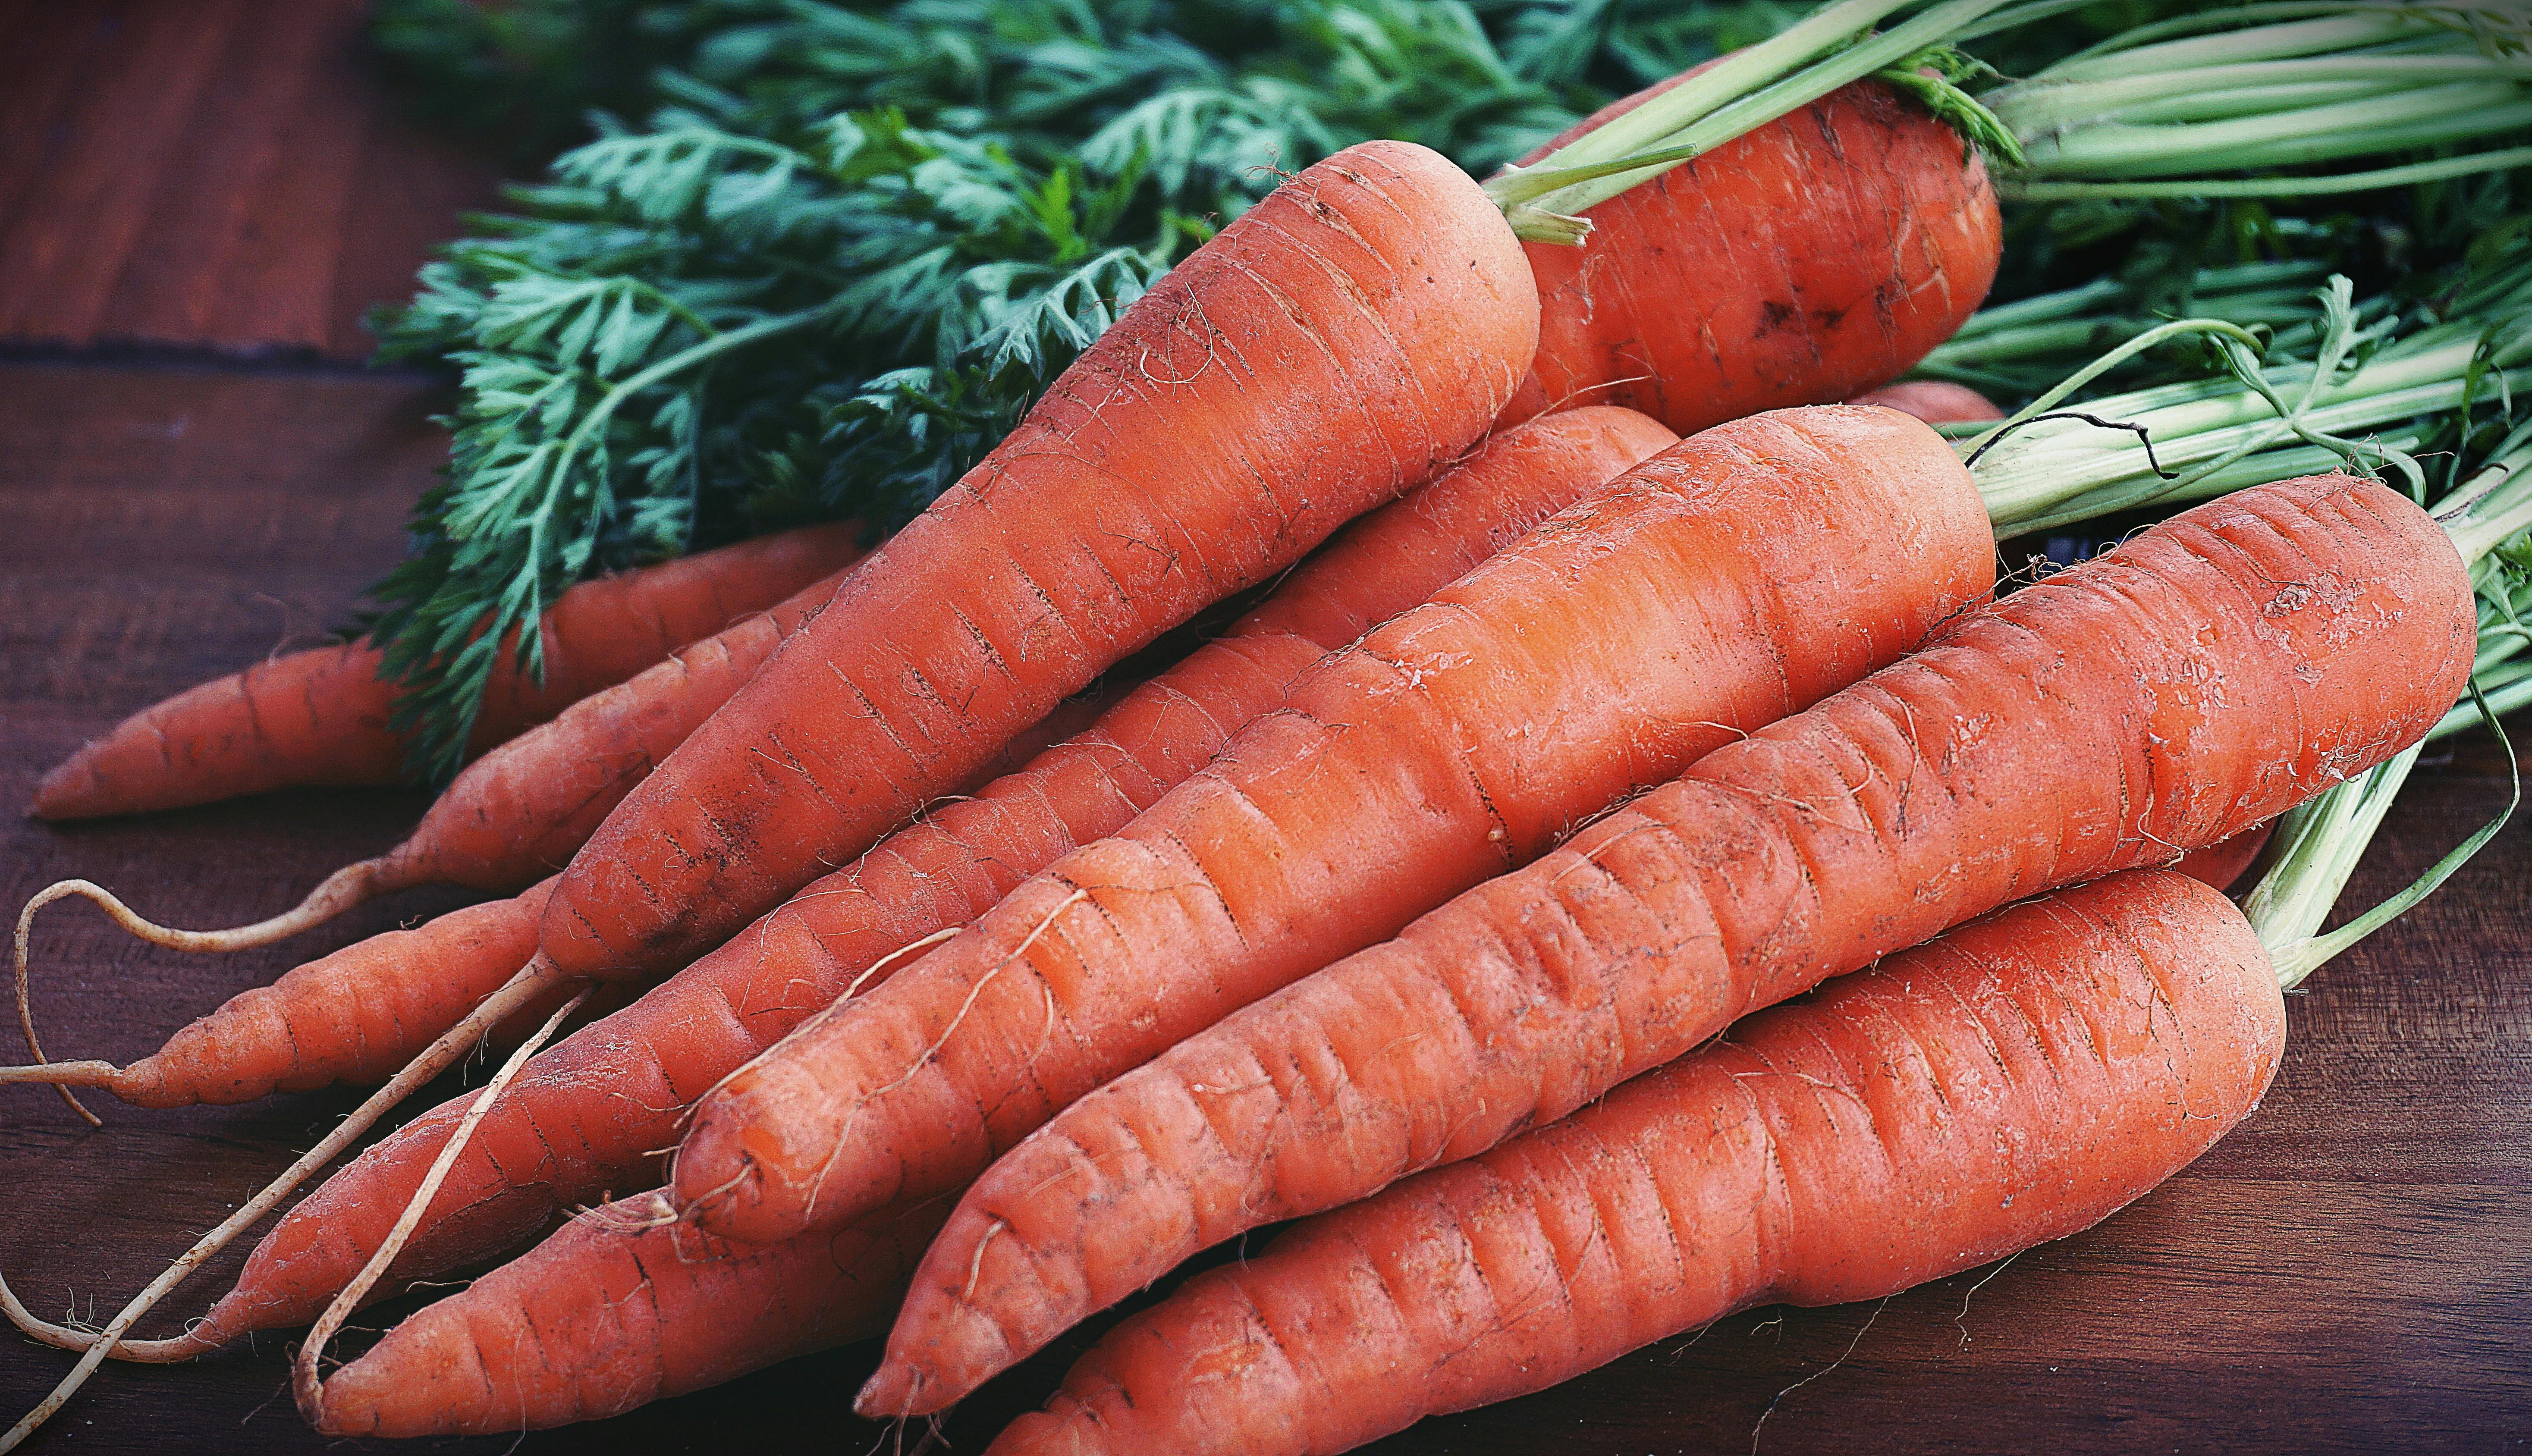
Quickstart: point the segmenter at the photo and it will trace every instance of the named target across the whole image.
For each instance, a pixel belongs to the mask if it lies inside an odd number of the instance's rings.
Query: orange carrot
[[[1686,431],[1778,405],[1838,399],[1892,378],[1956,329],[1981,302],[1995,270],[2001,231],[1984,168],[1949,130],[1874,83],[1853,85],[1584,211],[1597,228],[1580,249],[1531,242],[1519,262],[1497,256],[1504,231],[1467,196],[1381,209],[1383,219],[1471,253],[1466,276],[1501,277],[1507,299],[1532,274],[1540,334],[1514,354],[1536,365],[1500,417],[1510,422],[1568,402],[1629,404]],[[753,701],[621,816],[606,845],[575,865],[550,910],[542,951],[560,973],[601,976],[637,963],[671,964],[760,913],[813,874],[816,857],[854,854],[903,809],[898,778],[937,769],[948,745],[973,733],[959,718],[1035,684],[995,671],[966,624],[943,622],[931,646],[885,643],[888,629],[855,613],[836,617],[788,671],[769,675]],[[1083,420],[1122,376],[1139,405],[1145,383],[1173,389],[1180,374],[1147,369],[1155,335],[1188,367],[1223,357],[1212,336],[1230,314],[1202,305],[1208,327],[1194,337],[1165,332],[1170,317],[1194,318],[1199,280],[1214,276],[1203,251],[1087,358],[1083,388],[1061,388],[997,459],[1032,458],[1049,435],[1078,451],[1068,420]],[[1107,601],[1100,627],[1183,611],[1174,593],[1193,544],[1149,542],[1139,556],[1116,553],[1077,588]],[[1298,420],[1357,420],[1353,407],[1304,406],[1298,396],[1240,430],[1163,429],[1172,449],[1149,472],[1164,479],[1194,465],[1178,439],[1239,438],[1284,450]],[[919,561],[956,560],[961,529],[944,514],[937,534],[870,581],[870,602],[951,599],[893,580]],[[1296,341],[1300,358],[1345,360],[1362,379],[1385,382],[1404,336],[1379,338],[1357,358],[1331,332]],[[1045,602],[1032,590],[1016,609],[1060,639],[1081,633],[1070,597]],[[920,677],[886,683],[835,650],[856,632],[878,661],[918,661]],[[1504,354],[1483,352],[1483,365],[1421,358],[1462,401]],[[1250,525],[1209,535],[1189,511],[1178,518],[1190,543],[1281,536]],[[1376,467],[1388,448],[1329,441],[1311,459],[1323,471],[1356,453]],[[1591,118],[1580,134],[1668,88],[1666,84]],[[950,666],[983,698],[931,681]],[[1258,480],[1302,481],[1298,466],[1256,472]],[[1129,449],[1150,445],[1140,428],[1114,433]],[[818,790],[776,808],[804,777]],[[1312,485],[1313,507],[1335,505],[1336,493]],[[1278,196],[1330,196],[1315,183]],[[1283,279],[1283,257],[1258,277]]]
[[[1955,621],[1928,649],[1708,757],[1524,870],[1492,881],[1378,945],[1239,1012],[1071,1106],[976,1183],[928,1258],[865,1410],[929,1411],[1200,1249],[1250,1228],[1363,1198],[1414,1170],[1470,1156],[1686,1052],[1739,1018],[2028,893],[2150,864],[2233,836],[2419,740],[2464,686],[2475,644],[2474,594],[2458,554],[2435,520],[2382,484],[2332,475],[2254,487],[2172,518],[2104,555]]]
[[[1535,351],[1538,306],[1518,242],[1497,205],[1444,157],[1410,143],[1372,140],[1344,150],[1285,183],[1169,273],[1080,356],[1002,445],[857,570],[831,607],[627,800],[565,872],[545,917],[541,975],[608,978],[662,973],[702,954],[972,771],[991,746],[1172,625],[1290,565],[1349,519],[1430,477],[1482,435]]]
[[[96,1061],[0,1068],[0,1082],[45,1082],[66,1087],[99,1087],[131,1104],[149,1107],[239,1103],[279,1092],[306,1092],[340,1083],[381,1083],[510,978],[534,950],[541,918],[553,881],[550,875],[519,895],[454,911],[414,929],[384,932],[289,971],[270,985],[250,988],[177,1033],[159,1051],[123,1067]],[[1002,768],[1017,767],[1049,744],[1087,725],[1103,699],[1093,694],[1066,700],[1051,718],[1015,738],[993,761]],[[492,1035],[495,1041],[513,1040],[565,997],[560,990],[528,1003]]]
[[[286,654],[185,692],[128,718],[47,774],[36,789],[34,814],[54,821],[171,809],[303,785],[374,785],[403,781],[408,738],[388,727],[395,687],[379,678],[380,652],[364,641]],[[505,649],[483,700],[468,748],[479,755],[600,690],[626,681],[667,655],[841,570],[861,554],[858,524],[846,523],[798,530],[579,585],[561,594],[542,619],[543,682],[514,666],[516,653]]]
[[[1895,378],[1955,333],[1985,299],[2000,259],[2001,217],[1984,165],[1954,132],[1878,82],[1857,82],[1583,212],[1596,228],[1580,247],[1527,244],[1541,306],[1541,337],[1534,368],[1503,415],[1512,421],[1569,402],[1626,404],[1685,433],[1764,410],[1847,399]],[[1695,70],[1607,106],[1523,160],[1531,162],[1696,76]]]
[[[1911,380],[1888,385],[1858,396],[1851,403],[1896,409],[1933,424],[1999,420],[2005,418],[2004,412],[1977,391],[1965,385],[1946,381]]]
[[[513,1432],[618,1415],[645,1403],[717,1384],[780,1360],[883,1333],[908,1274],[947,1211],[947,1201],[874,1214],[834,1232],[770,1246],[734,1244],[678,1220],[663,1194],[651,1193],[582,1212],[526,1255],[402,1321],[383,1341],[327,1379],[316,1427],[328,1434],[394,1437]]]
[[[1112,838],[1058,860],[964,932],[874,990],[823,1013],[703,1101],[676,1161],[674,1194],[716,1231],[762,1242],[957,1186],[1075,1097],[1262,994],[1391,934],[1450,896],[1534,858],[1624,796],[1899,657],[1992,584],[1993,549],[1982,501],[1958,458],[1928,427],[1893,411],[1834,407],[1762,416],[1710,429],[1655,458],[1325,664],[1295,690],[1286,709],[1242,731],[1217,763]]]
[[[1427,1173],[1288,1232],[1262,1255],[1207,1272],[1113,1331],[1075,1366],[1046,1413],[1022,1416],[989,1449],[989,1456],[1169,1452],[1177,1456],[1330,1456],[1423,1418],[1550,1386],[1653,1341],[1760,1304],[1829,1305],[1884,1296],[2086,1228],[2134,1201],[2204,1151],[2258,1105],[2283,1050],[2283,1001],[2257,936],[2222,896],[2176,874],[2141,870],[2014,908],[1735,1027],[1724,1039],[1473,1161]],[[973,1282],[990,1290],[1007,1267],[989,1254]]]
[[[19,977],[26,976],[27,936],[35,915],[57,900],[77,895],[93,901],[128,931],[155,945],[198,953],[219,953],[265,945],[296,936],[374,897],[435,882],[508,895],[553,873],[647,772],[745,683],[789,633],[814,616],[834,593],[846,574],[837,573],[658,662],[627,680],[584,698],[554,718],[495,748],[461,773],[403,841],[383,854],[334,871],[292,909],[259,923],[217,930],[178,929],[147,921],[103,887],[82,879],[59,881],[31,898],[19,917]]]
[[[657,1155],[677,1140],[685,1108],[706,1090],[827,1004],[909,959],[897,952],[985,912],[1021,878],[1071,849],[1116,830],[1213,757],[1234,730],[1277,704],[1310,663],[1452,580],[1548,515],[1674,440],[1666,429],[1628,411],[1597,407],[1566,413],[1498,435],[1467,465],[1347,529],[1223,637],[1120,702],[1093,730],[964,802],[944,803],[853,865],[828,876],[640,1001],[540,1055],[481,1125],[384,1287],[472,1265],[515,1246],[574,1204],[658,1176]],[[235,1288],[197,1328],[211,1339],[305,1322],[377,1247],[472,1099],[459,1099],[427,1114],[366,1153],[292,1211],[259,1245]]]

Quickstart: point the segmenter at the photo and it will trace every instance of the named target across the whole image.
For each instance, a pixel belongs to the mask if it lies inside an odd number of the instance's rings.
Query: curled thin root
[[[384,1113],[459,1059],[501,1021],[565,980],[558,969],[539,956],[425,1050],[268,1185],[182,1255],[100,1330],[92,1333],[43,1321],[32,1316],[0,1277],[0,1309],[20,1330],[48,1344],[84,1351],[81,1359],[45,1400],[0,1436],[0,1454],[14,1449],[69,1400],[110,1354],[151,1363],[205,1353],[217,1343],[194,1330],[170,1340],[126,1342],[121,1338],[185,1277],[257,1222],[317,1171],[365,1134]]]
[[[881,957],[852,980],[845,988],[799,1030],[822,1024],[836,1014],[857,995],[865,983],[889,966],[953,938],[962,932],[963,926],[950,926],[927,934]],[[704,1098],[718,1092],[754,1064],[752,1059],[723,1075],[700,1097],[688,1103],[678,1115],[677,1124],[681,1127],[690,1122]],[[673,1148],[661,1151],[673,1152]]]
[[[211,930],[185,929],[158,925],[136,913],[111,892],[86,879],[69,879],[47,887],[30,901],[21,920],[21,935],[36,910],[60,898],[78,894],[94,902],[131,934],[156,946],[194,953],[222,953],[269,945],[316,926],[388,887],[385,859],[374,859],[343,867],[314,888],[299,905],[279,915],[247,925]]]
[[[301,1413],[311,1426],[323,1431],[321,1351],[399,1256],[454,1163],[489,1111],[528,1060],[553,1036],[563,1021],[593,994],[594,987],[584,987],[548,1017],[540,1030],[515,1049],[470,1105],[451,1138],[442,1148],[383,1242],[349,1284],[340,1291],[312,1327],[293,1365],[293,1392]]]

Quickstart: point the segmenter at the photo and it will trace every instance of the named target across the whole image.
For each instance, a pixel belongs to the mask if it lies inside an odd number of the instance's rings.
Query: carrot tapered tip
[[[854,1402],[855,1412],[866,1419],[880,1420],[904,1418],[928,1413],[912,1409],[916,1382],[914,1374],[902,1361],[892,1357],[886,1361],[862,1387]]]

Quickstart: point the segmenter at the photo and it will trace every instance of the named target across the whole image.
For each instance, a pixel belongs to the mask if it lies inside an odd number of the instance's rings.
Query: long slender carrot
[[[2141,870],[2016,907],[1736,1027],[1720,1041],[1475,1160],[1427,1173],[1288,1232],[1260,1256],[1205,1273],[1111,1332],[1073,1368],[1046,1413],[1022,1416],[988,1450],[995,1456],[1172,1451],[1177,1456],[1330,1456],[1420,1419],[1546,1387],[1655,1340],[1760,1304],[1826,1305],[1884,1296],[2092,1226],[2196,1158],[2258,1105],[2285,1040],[2282,999],[2260,940],[2223,897],[2177,874]],[[1002,1270],[990,1258],[975,1282],[990,1289]]]
[[[924,1251],[950,1210],[948,1197],[879,1211],[836,1230],[763,1246],[719,1239],[678,1218],[663,1193],[653,1193],[584,1211],[526,1255],[396,1326],[376,1347],[328,1381],[320,1429],[334,1434],[399,1436],[494,1433],[610,1417],[655,1400],[715,1384],[782,1359],[884,1333]],[[493,1380],[492,1369],[517,1369],[524,1378]],[[305,1207],[318,1217],[329,1186]]]
[[[1993,196],[1979,163],[1947,129],[1874,86],[1850,87],[1584,211],[1595,229],[1581,250],[1531,242],[1519,272],[1535,276],[1534,299],[1557,315],[1523,357],[1541,362],[1502,418],[1514,421],[1562,402],[1628,403],[1631,378],[1664,376],[1643,402],[1675,428],[1700,427],[1776,404],[1838,399],[1898,374],[1974,311],[1996,268],[1999,230]],[[575,865],[549,913],[542,951],[564,972],[596,976],[643,960],[671,962],[760,913],[811,876],[816,856],[855,854],[892,814],[856,812],[878,780],[934,761],[948,725],[937,701],[994,702],[921,684],[863,682],[824,647],[766,681],[756,704],[729,714],[727,741],[687,755],[691,769],[658,785],[620,818],[621,834]],[[1136,306],[1145,320],[1091,351],[1086,378],[1114,378],[1169,309],[1186,311],[1210,263],[1201,250],[1157,298]],[[1433,198],[1395,214],[1416,233],[1462,242],[1499,233],[1473,200]],[[845,747],[846,734],[774,730],[777,706],[840,725],[865,702],[872,717],[907,728]],[[1129,575],[1109,619],[1180,608],[1153,592],[1183,548],[1151,549],[1144,588]],[[1352,410],[1264,411],[1248,436],[1281,449],[1298,420],[1351,419]],[[993,677],[955,638],[939,649],[893,654]],[[1385,384],[1397,340],[1385,338],[1351,364],[1360,377]],[[1083,406],[1058,389],[1049,432],[1067,439]],[[818,789],[787,814],[766,807],[804,777]],[[839,617],[825,632],[835,642],[880,628]],[[1013,459],[1038,449],[1027,427],[1004,448]],[[1663,86],[1585,124],[1585,131],[1671,88]],[[1136,449],[1149,446],[1140,424],[1110,436]],[[1792,260],[1790,273],[1752,273],[1752,261]],[[1340,344],[1328,334],[1301,342],[1305,358]],[[1153,462],[1161,477],[1194,464],[1182,458]],[[1752,371],[1726,362],[1745,354],[1770,356]],[[1164,430],[1168,439],[1214,437],[1200,428]],[[1349,447],[1330,440],[1319,461],[1343,459]],[[1228,532],[1244,546],[1260,533],[1252,525]],[[1732,331],[1765,332],[1763,350]],[[1523,212],[1505,192],[1504,215]],[[918,589],[893,599],[935,599]],[[1313,505],[1334,499],[1314,485]]]
[[[911,959],[901,951],[989,910],[1017,880],[1078,845],[1113,832],[1210,760],[1236,729],[1278,703],[1311,662],[1450,582],[1538,522],[1673,441],[1668,430],[1631,412],[1603,407],[1569,412],[1499,434],[1467,464],[1346,529],[1223,637],[1117,704],[1094,729],[965,801],[943,804],[853,865],[828,876],[631,1007],[577,1034],[539,1058],[486,1119],[392,1272],[391,1284],[470,1266],[513,1247],[571,1206],[658,1176],[657,1156],[678,1139],[684,1111],[707,1089],[824,1006]],[[234,1289],[197,1328],[216,1338],[305,1322],[374,1251],[471,1099],[432,1111],[367,1152],[293,1210],[259,1246]]]
[[[1581,246],[1526,245],[1541,303],[1541,340],[1532,370],[1503,416],[1514,421],[1568,402],[1622,404],[1655,417],[1684,434],[1763,410],[1844,400],[1895,378],[1951,336],[1985,298],[2000,259],[2001,218],[1985,166],[1958,135],[1876,81],[1857,82],[1583,212],[1596,226]],[[1531,162],[1692,79],[1694,70],[1607,106],[1523,160]]]
[[[128,718],[45,775],[33,798],[35,815],[55,821],[178,808],[296,786],[387,784],[405,779],[408,739],[388,726],[395,688],[379,678],[380,653],[364,641],[286,654],[187,691]],[[626,681],[669,654],[835,573],[861,555],[859,525],[846,523],[797,530],[582,584],[561,594],[542,619],[544,677],[538,682],[506,651],[485,695],[468,747],[478,755],[606,687]]]
[[[959,935],[875,990],[822,1014],[703,1101],[676,1161],[674,1195],[714,1230],[761,1242],[956,1186],[1075,1097],[1276,987],[1389,935],[1453,895],[1532,859],[1630,793],[1899,657],[1992,585],[1993,551],[1983,504],[1956,455],[1929,427],[1893,411],[1833,407],[1774,413],[1717,427],[1677,445],[1334,658],[1296,690],[1285,710],[1243,730],[1217,763],[1115,836],[1057,861]]]
[[[249,988],[178,1032],[160,1050],[120,1068],[100,1060],[0,1068],[0,1083],[29,1082],[105,1089],[127,1103],[148,1107],[241,1103],[278,1092],[306,1092],[340,1083],[381,1083],[507,980],[534,951],[542,915],[553,882],[550,876],[516,896],[456,910],[414,929],[386,931],[291,970],[269,985]],[[1067,700],[1051,717],[1014,738],[993,761],[1002,772],[1016,769],[1049,745],[1086,727],[1106,700],[1096,693]],[[571,993],[557,988],[493,1033],[496,1042],[522,1032]],[[30,1021],[21,981],[21,1016]]]
[[[2472,585],[2451,540],[2423,511],[2380,484],[2331,475],[2255,487],[2181,514],[2101,556],[1955,621],[1928,649],[1708,757],[1524,870],[1490,882],[1379,945],[1232,1016],[1073,1105],[976,1183],[929,1258],[864,1406],[883,1413],[932,1409],[1193,1253],[1244,1229],[1362,1198],[1417,1169],[1469,1156],[1685,1052],[1739,1018],[2028,893],[2175,857],[2241,832],[2418,740],[2463,688],[2476,643]]]
[[[403,841],[384,853],[334,871],[292,909],[260,922],[213,931],[164,927],[141,916],[108,890],[85,880],[59,881],[30,900],[20,917],[21,936],[45,905],[76,895],[95,902],[128,931],[153,944],[198,953],[220,953],[269,944],[309,930],[370,898],[427,884],[450,884],[497,894],[516,893],[566,864],[614,805],[745,683],[789,634],[818,613],[845,578],[840,572],[816,582],[774,606],[676,650],[627,680],[585,697],[553,718],[498,746],[460,773]]]
[[[678,1218],[664,1195],[654,1192],[584,1211],[522,1257],[402,1321],[384,1340],[327,1379],[317,1428],[329,1434],[401,1437],[512,1432],[614,1416],[649,1402],[722,1382],[780,1360],[883,1333],[916,1260],[948,1211],[948,1200],[877,1213],[833,1232],[769,1246],[739,1244],[707,1233]]]
[[[974,769],[988,748],[1160,632],[1290,565],[1349,519],[1430,477],[1484,434],[1536,349],[1537,302],[1518,241],[1495,203],[1444,157],[1409,143],[1373,141],[1348,148],[1289,180],[1175,268],[1071,365],[1009,437],[857,571],[830,608],[617,810],[565,872],[546,915],[541,955],[566,976],[626,977],[667,971],[708,950]]]

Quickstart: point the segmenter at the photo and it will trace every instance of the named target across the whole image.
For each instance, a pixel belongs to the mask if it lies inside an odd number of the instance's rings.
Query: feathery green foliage
[[[443,363],[461,371],[450,468],[413,514],[416,553],[378,586],[377,635],[426,772],[453,769],[484,684],[503,650],[538,668],[538,642],[515,632],[575,579],[806,520],[857,516],[884,530],[918,510],[1001,438],[1054,377],[1159,275],[1291,170],[1371,136],[1414,140],[1488,171],[1607,98],[1588,78],[1691,61],[1768,23],[1691,7],[1642,31],[1599,6],[1365,0],[921,0],[857,6],[779,0],[610,5],[526,0],[489,17],[436,0],[390,0],[380,40],[450,99],[448,112],[507,126],[537,91],[651,114],[639,128],[600,113],[591,139],[426,268],[415,301],[374,319],[385,359]],[[614,62],[572,72],[570,59],[611,49],[663,67],[635,84]],[[1590,10],[1588,57],[1552,22]]]
[[[538,642],[515,632],[576,579],[807,520],[856,516],[885,531],[918,510],[996,443],[1056,375],[1159,275],[1291,170],[1375,135],[1422,141],[1486,174],[1614,95],[1768,37],[1813,12],[1780,0],[380,0],[379,42],[451,119],[545,142],[584,110],[590,138],[426,269],[414,302],[376,319],[384,356],[460,371],[451,466],[412,518],[416,553],[376,588],[378,634],[426,772],[452,769],[489,673],[507,649],[536,669]],[[2223,120],[2231,98],[2160,74],[2156,57],[2182,53],[2192,66],[2340,66],[2268,55],[2260,22],[2313,12],[2380,24],[2388,60],[2519,70],[2520,22],[2499,8],[2333,1],[2207,9],[2168,0],[2021,0],[1971,24],[1971,57],[1938,42],[1880,71],[2005,163],[2034,147],[2017,187],[2058,187],[2068,198],[2012,212],[1998,308],[1927,363],[1926,372],[2026,397],[2079,360],[2187,310],[2292,328],[2312,271],[2340,271],[2388,298],[2407,272],[2433,273],[2515,212],[2513,174],[2458,176],[2356,195],[2295,199],[2110,195],[2065,159],[2105,156],[2153,188],[2170,169],[2132,147],[2141,127]],[[2208,367],[2206,348],[2178,342],[2126,365],[2120,385]],[[2396,161],[2453,131],[2393,119],[2360,153]],[[2061,127],[2069,88],[2137,102]],[[2220,170],[2229,156],[2202,127],[2189,167]],[[2255,163],[2297,172],[2277,125]]]

